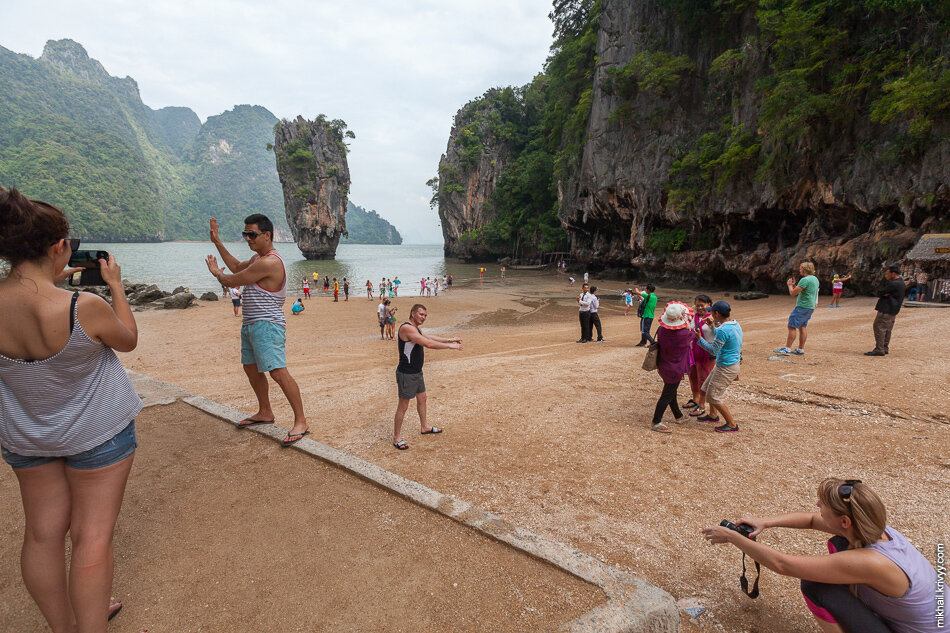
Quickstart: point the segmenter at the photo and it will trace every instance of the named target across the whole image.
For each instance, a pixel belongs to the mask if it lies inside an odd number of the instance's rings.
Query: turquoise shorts
[[[255,364],[261,374],[277,369],[286,367],[285,347],[286,333],[284,326],[265,321],[256,321],[241,327],[241,362],[245,365]]]

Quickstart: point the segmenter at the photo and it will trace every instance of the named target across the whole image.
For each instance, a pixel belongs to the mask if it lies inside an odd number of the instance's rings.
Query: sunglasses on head
[[[841,500],[846,503],[850,504],[854,486],[862,480],[850,479],[845,481],[845,483],[838,487],[838,494]]]
[[[264,234],[260,232],[250,231],[243,231],[241,234],[243,238],[254,240],[259,236]]]

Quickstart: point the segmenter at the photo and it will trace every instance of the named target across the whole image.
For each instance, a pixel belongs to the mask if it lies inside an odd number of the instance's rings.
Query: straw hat
[[[692,311],[686,304],[678,301],[668,303],[664,312],[660,319],[661,326],[667,329],[675,330],[688,327],[692,319]]]

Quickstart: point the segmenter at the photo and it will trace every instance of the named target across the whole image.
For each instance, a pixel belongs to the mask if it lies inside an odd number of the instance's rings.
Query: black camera
[[[731,530],[739,533],[748,538],[752,538],[751,534],[754,532],[754,528],[752,526],[745,524],[736,525],[727,520],[722,520],[719,526],[725,527]]]
[[[91,250],[74,250],[69,260],[68,266],[71,268],[82,268],[82,271],[75,273],[69,277],[69,286],[103,286],[107,285],[101,275],[99,260],[108,260],[109,256],[109,252],[100,250],[95,251]]]

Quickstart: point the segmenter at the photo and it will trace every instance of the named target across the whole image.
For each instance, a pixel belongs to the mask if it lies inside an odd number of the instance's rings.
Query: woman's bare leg
[[[65,538],[70,526],[71,505],[70,491],[65,472],[65,460],[57,460],[34,468],[14,469],[19,482],[26,523],[21,559],[21,571],[27,590],[33,598],[54,633],[63,633],[76,631],[76,623],[68,593],[65,560]]]
[[[73,546],[69,576],[69,593],[75,614],[79,633],[105,633],[113,576],[113,532],[121,506],[128,476],[133,462],[134,454],[119,462],[103,468],[92,470],[65,469],[72,497],[72,513],[70,527],[70,535]]]

